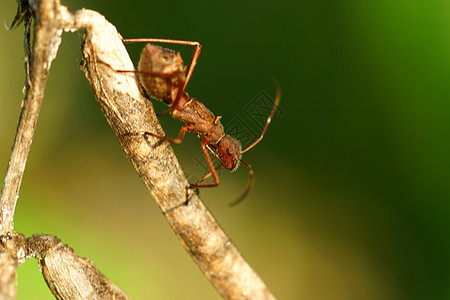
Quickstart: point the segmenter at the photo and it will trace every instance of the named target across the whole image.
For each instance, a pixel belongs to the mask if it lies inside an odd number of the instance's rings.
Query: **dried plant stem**
[[[43,58],[33,58],[31,73],[31,87],[27,95],[17,135],[10,164],[2,192],[1,213],[2,233],[13,230],[12,220],[21,180],[44,90],[46,76],[59,45],[62,30],[70,30],[85,29],[82,68],[94,91],[95,96],[108,122],[112,127],[128,157],[157,202],[171,226],[185,248],[221,295],[227,299],[275,299],[259,277],[250,267],[195,194],[189,195],[189,202],[186,201],[188,183],[169,143],[150,137],[139,135],[138,132],[152,132],[160,135],[164,135],[150,101],[142,95],[135,74],[114,72],[114,70],[133,70],[133,65],[115,27],[100,14],[90,10],[81,10],[72,14],[56,0],[41,0],[36,16],[37,24],[46,16],[51,16],[40,38],[37,29],[33,52],[37,54],[42,52]]]
[[[30,83],[27,88],[25,98],[22,104],[22,109],[14,143],[7,171],[5,177],[0,197],[0,235],[12,231],[14,227],[13,220],[15,208],[19,195],[19,191],[32,141],[44,93],[48,72],[52,62],[56,55],[61,39],[62,28],[55,26],[58,20],[50,21],[54,15],[49,15],[50,9],[45,5],[53,5],[48,1],[42,1],[37,12],[39,19],[36,23],[34,42],[33,57],[31,64],[31,75],[28,79]],[[28,61],[32,60],[27,56]]]
[[[152,108],[151,102],[140,93],[135,74],[118,73],[111,68],[99,62],[105,62],[117,70],[131,70],[133,66],[115,28],[96,12],[84,10],[83,18],[89,18],[89,25],[83,25],[86,29],[84,43],[82,68],[91,84],[97,99],[109,123],[114,130],[125,151],[140,176],[160,206],[168,221],[186,249],[219,292],[227,299],[275,299],[258,276],[250,267],[195,194],[191,195],[190,200],[186,205],[186,188],[189,184],[183,174],[169,143],[150,137],[145,137],[134,133],[147,131],[162,135],[162,130]]]
[[[104,276],[96,267],[92,261],[86,258],[80,257],[70,248],[62,243],[59,239],[50,235],[39,234],[29,237],[26,241],[27,251],[27,257],[34,257],[39,259],[40,268],[49,287],[57,299],[83,300],[86,299],[101,299],[130,300],[131,298],[122,291]]]

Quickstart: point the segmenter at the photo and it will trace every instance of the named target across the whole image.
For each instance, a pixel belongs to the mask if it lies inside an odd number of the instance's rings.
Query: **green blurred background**
[[[232,209],[226,204],[241,192],[248,176],[244,167],[234,174],[223,173],[221,187],[200,192],[203,200],[249,262],[279,299],[450,299],[450,124],[449,120],[450,32],[450,5],[448,1],[264,1],[123,1],[95,1],[65,0],[64,4],[72,11],[84,7],[97,10],[116,26],[123,37],[158,37],[200,41],[204,48],[187,92],[204,102],[226,124],[243,113],[243,108],[262,91],[274,96],[273,76],[279,81],[283,92],[281,107],[285,114],[273,120],[263,141],[243,157],[255,168],[256,185],[244,202]],[[51,69],[44,100],[16,211],[15,229],[28,236],[35,233],[55,234],[79,254],[91,258],[103,273],[135,299],[221,299],[183,249],[148,192],[132,168],[101,113],[83,73],[78,69],[82,32],[64,34],[60,51]],[[24,78],[22,27],[14,31],[0,30],[0,66],[0,169],[4,175],[19,116]],[[35,259],[19,267],[18,299],[53,299],[42,278]],[[204,174],[195,161],[200,149],[196,137],[190,134],[182,145],[174,147],[185,172],[198,177]],[[11,22],[15,13],[15,0],[0,1],[1,21]],[[168,135],[175,135],[183,124],[165,115],[161,119]],[[130,54],[136,63],[143,45],[130,45]],[[170,47],[182,52],[187,62],[193,49],[188,47]],[[164,104],[156,103],[157,111],[165,110]]]

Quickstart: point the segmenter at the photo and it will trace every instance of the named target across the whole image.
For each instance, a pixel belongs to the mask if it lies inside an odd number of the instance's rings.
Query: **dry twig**
[[[27,81],[26,92],[8,168],[5,177],[0,198],[0,299],[14,299],[16,294],[16,285],[15,281],[17,266],[30,257],[39,258],[45,279],[53,293],[59,299],[130,299],[125,294],[100,273],[92,262],[86,259],[78,257],[71,249],[64,245],[56,238],[46,235],[36,235],[27,240],[24,235],[13,231],[13,219],[19,191],[39,112],[44,93],[46,80],[51,64],[56,55],[61,39],[61,33],[66,24],[64,22],[68,12],[55,1],[40,1],[39,7],[34,0],[28,2],[20,0],[16,17],[11,27],[17,26],[18,22],[25,21],[25,39],[24,43],[27,66]],[[36,16],[33,48],[31,52],[30,39],[31,18],[33,14]]]
[[[123,148],[139,175],[150,191],[185,248],[222,296],[227,299],[275,299],[258,276],[250,267],[195,194],[189,195],[189,201],[186,201],[186,189],[189,184],[169,144],[152,137],[146,137],[135,133],[146,131],[164,135],[150,101],[142,95],[135,74],[116,72],[106,65],[98,62],[104,62],[116,69],[131,70],[133,66],[116,28],[97,12],[83,9],[72,14],[56,0],[41,0],[36,15],[36,31],[31,72],[31,86],[27,94],[8,170],[2,192],[0,221],[2,234],[12,231],[14,210],[29,148],[45,86],[45,80],[52,61],[57,52],[63,30],[85,29],[82,68],[93,89],[97,100],[109,123],[116,134]],[[48,238],[53,246],[56,242],[52,238]]]
[[[60,240],[50,235],[38,234],[32,236],[27,239],[27,257],[34,257],[39,259],[41,270],[48,285],[54,295],[58,299],[84,300],[85,299],[106,299],[127,300],[132,299],[111,282],[97,269],[92,261],[86,258],[80,257],[70,248],[66,245],[62,244]]]

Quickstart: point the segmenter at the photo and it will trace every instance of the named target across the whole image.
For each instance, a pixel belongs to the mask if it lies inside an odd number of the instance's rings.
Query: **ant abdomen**
[[[163,48],[152,44],[147,44],[142,52],[138,66],[140,82],[149,96],[162,100],[169,105],[173,103],[177,96],[179,88],[186,80],[185,76],[186,68],[180,54],[172,50]]]

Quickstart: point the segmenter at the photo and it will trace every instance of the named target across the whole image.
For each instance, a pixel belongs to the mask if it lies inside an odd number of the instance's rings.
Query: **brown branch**
[[[30,149],[44,93],[47,76],[52,62],[55,57],[61,38],[62,31],[59,26],[54,26],[59,20],[48,13],[52,11],[48,6],[54,3],[42,1],[38,12],[33,0],[29,5],[27,1],[18,1],[19,6],[17,14],[11,27],[16,27],[20,22],[25,21],[25,38],[24,43],[27,62],[27,87],[25,93],[25,98],[22,104],[22,109],[7,171],[4,180],[0,197],[0,299],[14,299],[16,292],[15,278],[17,266],[25,260],[24,253],[25,237],[21,234],[13,232],[14,225],[13,218],[27,159]],[[33,60],[30,56],[30,34],[31,16],[34,11],[39,15],[35,23],[35,30],[33,54]],[[31,71],[29,68],[31,62]]]
[[[111,282],[97,269],[92,261],[86,258],[80,257],[70,248],[66,245],[62,244],[58,238],[50,235],[39,234],[31,236],[27,240],[27,256],[39,259],[41,270],[50,289],[57,299],[78,299],[82,300],[87,299],[110,299],[125,300],[132,299]]]
[[[15,299],[17,291],[17,288],[15,282],[17,267],[18,264],[16,259],[8,252],[0,252],[0,271],[1,269],[0,278],[0,299]]]
[[[158,139],[135,134],[141,132],[151,132],[163,136],[158,120],[155,115],[150,101],[140,94],[135,74],[114,72],[114,70],[132,70],[133,66],[116,29],[99,14],[92,11],[84,10],[75,14],[86,29],[84,40],[82,68],[90,82],[101,108],[136,170],[161,208],[165,216],[183,245],[218,291],[227,299],[275,299],[258,276],[250,267],[195,194],[190,195],[190,199],[186,205],[186,189],[189,184],[169,144]],[[108,63],[110,67],[100,62]]]
[[[16,232],[8,232],[7,234],[0,236],[0,299],[15,299],[17,287],[15,283],[16,272],[18,264],[25,262],[26,248],[26,241],[24,235]]]
[[[35,31],[33,51],[33,59],[27,58],[31,63],[31,75],[28,79],[29,83],[23,103],[18,127],[2,189],[0,197],[0,235],[12,231],[14,227],[13,220],[15,208],[19,195],[19,191],[32,141],[43,97],[48,73],[52,62],[56,55],[61,39],[61,35],[62,31],[60,26],[54,26],[60,22],[57,16],[52,15],[53,10],[47,6],[56,4],[49,1],[41,1],[37,15],[35,26]],[[29,24],[30,20],[25,20],[25,24]]]
[[[12,218],[22,176],[45,85],[45,79],[52,60],[57,51],[62,30],[85,29],[82,67],[92,87],[97,100],[109,123],[116,134],[123,148],[139,175],[150,191],[185,248],[222,296],[227,299],[275,299],[259,277],[250,267],[195,194],[191,193],[186,202],[188,182],[169,144],[155,138],[135,134],[146,131],[164,135],[152,107],[151,102],[141,94],[135,74],[121,73],[112,70],[131,70],[133,66],[117,30],[101,15],[91,10],[81,10],[72,14],[56,0],[41,0],[36,28],[41,25],[47,36],[41,41],[36,35],[34,51],[46,54],[43,58],[35,57],[32,62],[31,79],[32,86],[27,94],[31,105],[29,116],[22,112],[21,123],[25,123],[27,129],[23,133],[20,124],[14,147],[18,147],[26,141],[24,148],[16,150],[21,155],[20,166],[10,164],[2,192],[1,213],[2,232],[11,231],[13,227]],[[36,67],[41,69],[38,79],[35,74]],[[10,168],[15,174],[9,175]],[[45,20],[46,13],[51,17]]]
[[[54,236],[41,234],[34,235],[26,239],[23,234],[15,232],[8,232],[7,234],[0,236],[0,299],[15,299],[16,291],[16,285],[15,281],[17,266],[29,258],[38,258],[43,275],[50,289],[57,299],[121,299],[125,300],[130,299],[127,295],[105,277],[96,267],[92,261],[86,258],[80,257],[70,248]]]
[[[131,299],[112,283],[102,274],[98,270],[90,260],[79,257],[71,249],[64,245],[56,238],[46,235],[37,235],[26,240],[23,234],[12,231],[14,226],[13,221],[14,212],[24,171],[32,140],[45,88],[46,79],[52,62],[56,55],[61,39],[62,28],[68,27],[66,21],[74,21],[65,7],[60,6],[58,1],[46,0],[41,0],[37,8],[35,0],[30,1],[30,6],[26,0],[20,0],[16,17],[11,27],[17,26],[21,21],[25,21],[25,39],[24,43],[27,65],[27,83],[25,96],[10,160],[3,184],[0,201],[0,299],[15,299],[17,289],[16,282],[16,276],[17,266],[30,257],[35,257],[40,259],[43,274],[53,294],[59,299]],[[33,49],[29,50],[31,15],[35,13],[35,27]],[[31,68],[28,67],[31,61]]]

